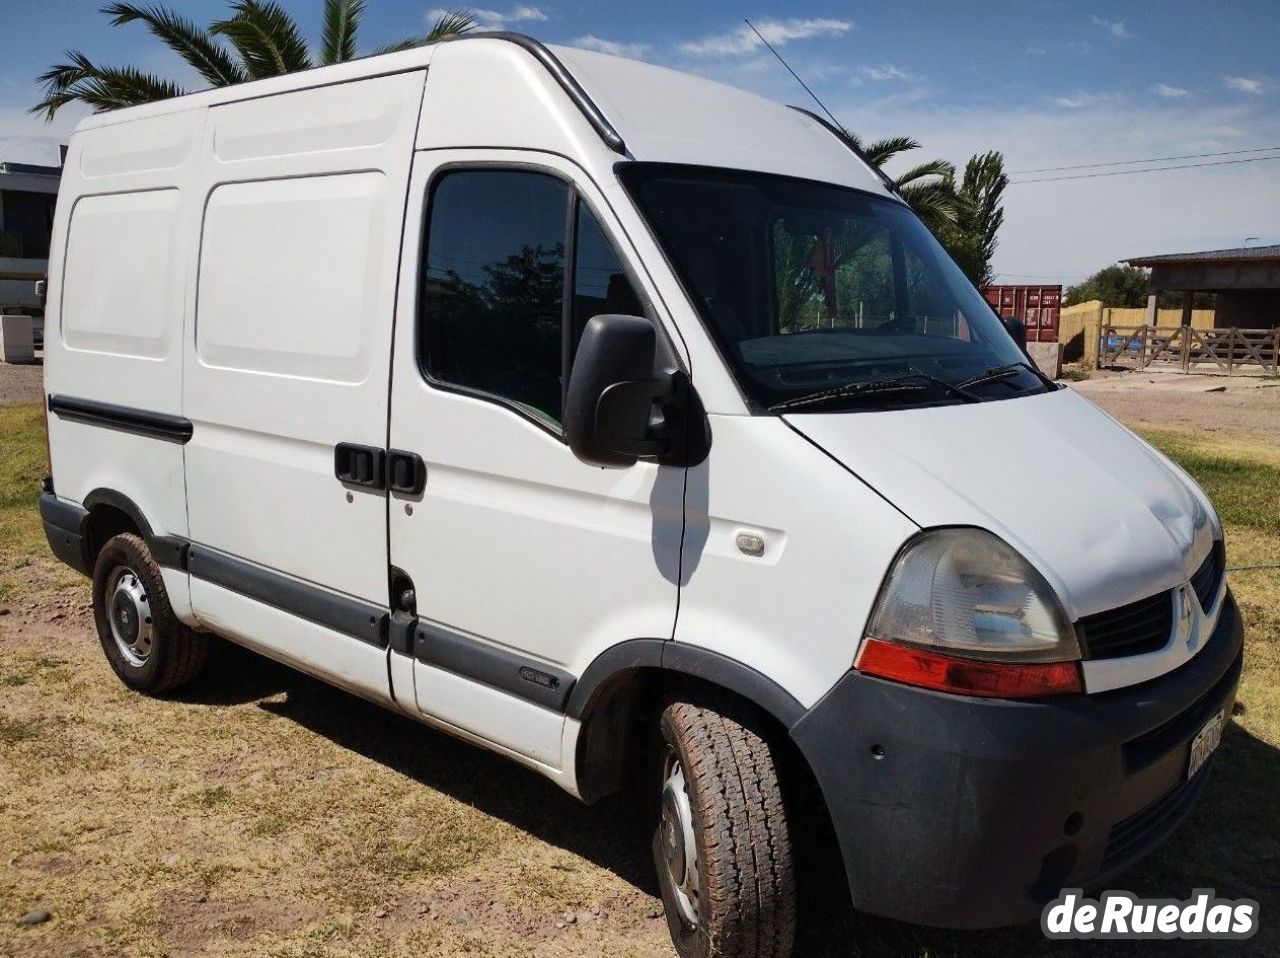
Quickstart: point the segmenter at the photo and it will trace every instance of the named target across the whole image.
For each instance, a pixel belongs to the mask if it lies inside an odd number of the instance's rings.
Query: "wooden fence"
[[[1230,374],[1246,367],[1261,367],[1262,371],[1271,375],[1280,375],[1280,329],[1197,329],[1193,327],[1112,326],[1106,324],[1101,330],[1099,345],[1099,366],[1114,365],[1144,368],[1154,365],[1179,368],[1185,373],[1196,367],[1212,366],[1218,371]]]

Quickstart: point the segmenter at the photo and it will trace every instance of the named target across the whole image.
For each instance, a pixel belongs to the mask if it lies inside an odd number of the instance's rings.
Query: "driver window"
[[[433,185],[421,282],[418,349],[421,368],[439,385],[493,399],[527,414],[540,424],[558,431],[568,375],[582,329],[590,318],[601,313],[643,314],[644,310],[623,266],[588,207],[565,180],[541,171],[486,168],[449,171]]]

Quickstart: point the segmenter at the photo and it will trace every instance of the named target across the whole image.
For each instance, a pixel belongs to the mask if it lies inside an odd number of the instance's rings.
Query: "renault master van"
[[[45,372],[52,473],[39,504],[52,551],[92,579],[97,632],[112,668],[129,688],[161,695],[197,677],[217,635],[534,768],[588,803],[632,784],[652,798],[653,857],[672,935],[681,956],[788,956],[796,924],[797,842],[816,782],[858,910],[943,927],[991,927],[1027,919],[1064,886],[1103,886],[1166,838],[1197,798],[1231,709],[1241,668],[1242,623],[1225,581],[1222,529],[1210,501],[1183,471],[1078,395],[1046,381],[894,189],[815,116],[656,66],[490,34],[97,115],[72,136],[53,233]]]

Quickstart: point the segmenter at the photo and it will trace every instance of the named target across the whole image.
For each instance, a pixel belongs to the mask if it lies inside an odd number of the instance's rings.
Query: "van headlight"
[[[893,563],[871,618],[854,668],[903,682],[965,694],[1018,698],[1081,690],[1077,636],[1053,589],[1026,559],[995,535],[977,528],[949,528],[926,531],[907,544]]]

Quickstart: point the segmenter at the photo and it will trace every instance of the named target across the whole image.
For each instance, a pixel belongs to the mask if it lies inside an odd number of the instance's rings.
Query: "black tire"
[[[143,540],[134,533],[115,535],[100,550],[95,563],[93,578],[93,608],[98,635],[108,661],[119,678],[132,689],[153,695],[169,692],[195,679],[205,666],[208,656],[208,637],[192,630],[177,620],[171,608],[160,571]],[[129,633],[130,627],[148,631],[146,639],[135,647],[117,639],[116,631],[123,631],[136,637],[138,632]],[[123,579],[133,590],[125,589],[137,601],[125,601],[123,613],[113,599]],[[115,632],[112,623],[113,614],[117,616]]]
[[[653,853],[672,939],[681,958],[791,958],[795,934],[796,896],[792,846],[779,769],[780,756],[751,714],[730,700],[676,701],[661,711],[657,748],[658,788],[663,791],[653,839]],[[669,862],[681,860],[686,843],[675,836],[669,803],[680,804],[670,768],[673,761],[680,764],[696,852],[697,875]],[[687,920],[692,907],[696,921]]]

